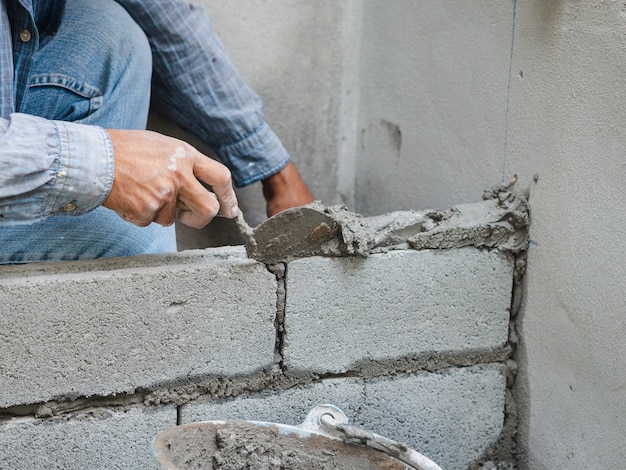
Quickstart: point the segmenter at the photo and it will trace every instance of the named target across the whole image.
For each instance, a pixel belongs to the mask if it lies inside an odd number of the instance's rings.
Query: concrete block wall
[[[199,400],[183,407],[184,422],[190,422],[221,419],[247,419],[299,425],[310,409],[319,404],[330,402],[340,407],[353,423],[382,435],[405,443],[432,459],[445,469],[467,469],[472,462],[480,459],[497,440],[503,430],[505,399],[505,375],[502,365],[488,364],[461,368],[453,368],[430,372],[421,371],[366,379],[362,378],[346,377],[322,379],[306,385],[299,385],[279,392],[248,394],[229,400]]]
[[[158,431],[181,423],[215,419],[246,419],[298,425],[312,406],[328,402],[342,407],[353,423],[410,445],[447,469],[477,468],[485,461],[514,458],[507,443],[512,434],[509,386],[511,351],[509,327],[515,264],[510,252],[468,246],[454,249],[393,250],[364,258],[304,258],[270,267],[247,258],[242,247],[214,248],[168,255],[0,268],[0,468],[156,468],[150,457],[150,441]]]
[[[276,278],[263,265],[235,256],[224,259],[210,255],[200,254],[165,260],[149,259],[135,267],[128,267],[125,260],[72,266],[59,266],[60,272],[50,273],[17,268],[16,277],[2,279],[0,302],[5,312],[0,321],[3,378],[0,387],[0,407],[46,402],[50,400],[132,393],[137,389],[196,376],[228,376],[252,374],[259,370],[272,369],[275,340]],[[10,275],[11,269],[5,268],[4,275]]]
[[[162,430],[176,425],[176,405],[154,407],[138,406],[131,407],[99,408],[45,419],[33,417],[12,419],[2,422],[0,430],[0,469],[124,469],[157,468],[149,462],[150,443],[155,434]]]
[[[626,204],[625,115],[626,63],[624,2],[601,0],[576,1],[328,0],[198,0],[206,9],[233,62],[263,100],[266,119],[277,132],[317,197],[328,203],[342,202],[365,216],[414,207],[445,208],[460,202],[474,202],[484,187],[518,177],[517,187],[529,188],[533,212],[532,238],[524,296],[517,319],[520,341],[515,357],[520,369],[515,393],[519,407],[520,468],[553,469],[623,468],[626,461],[626,353],[623,280],[626,276]],[[224,242],[227,223],[221,218],[200,233],[185,231],[182,248],[199,248]],[[254,224],[263,221],[265,209],[259,185],[239,190],[241,207]],[[232,230],[228,243],[239,236]]]
[[[467,248],[451,251],[398,251],[373,255],[367,258],[304,258],[289,264],[287,283],[288,296],[286,306],[285,366],[293,374],[338,374],[353,370],[363,363],[387,361],[397,358],[426,355],[462,354],[472,351],[490,351],[501,347],[507,342],[512,271],[511,261],[500,257],[498,253]]]

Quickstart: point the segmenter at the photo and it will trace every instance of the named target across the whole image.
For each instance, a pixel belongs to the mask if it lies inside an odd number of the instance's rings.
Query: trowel
[[[489,197],[482,203],[458,206],[444,212],[432,210],[416,211],[398,211],[371,217],[366,217],[349,211],[344,205],[326,206],[317,201],[307,205],[286,210],[271,217],[255,228],[251,228],[245,221],[241,210],[235,222],[244,240],[248,257],[267,264],[292,261],[297,258],[313,256],[339,257],[348,256],[366,257],[373,253],[386,252],[393,249],[417,249],[458,247],[474,245],[480,247],[506,246],[510,243],[513,250],[523,249],[527,241],[527,227],[528,223],[526,199],[503,188],[494,193],[496,197]],[[464,229],[475,226],[474,237],[470,237]]]
[[[255,228],[250,227],[245,220],[241,210],[236,220],[237,226],[244,240],[248,257],[264,263],[276,263],[290,260],[299,257],[310,256],[319,252],[325,244],[338,237],[341,230],[340,224],[329,214],[323,211],[323,207],[311,204],[285,210],[267,219]]]
[[[445,214],[434,211],[401,211],[374,217],[364,217],[359,214],[351,212],[343,205],[325,206],[318,200],[307,205],[288,209],[269,218],[253,229],[245,220],[241,210],[235,222],[244,240],[248,257],[267,264],[291,261],[298,258],[313,256],[337,257],[350,256],[366,257],[375,250],[384,251],[400,246],[405,247],[411,244],[411,240],[426,231],[430,231],[441,221],[446,219]]]
[[[308,205],[291,208],[283,211],[269,218],[253,229],[245,220],[241,208],[235,221],[238,229],[244,240],[247,254],[249,258],[268,264],[289,261],[296,258],[324,254],[328,254],[328,250],[346,252],[353,254],[356,250],[341,248],[342,243],[338,240],[334,245],[328,246],[328,242],[341,238],[342,230],[342,224],[333,213],[332,208],[326,208],[318,200]],[[178,200],[177,207],[182,210],[191,210],[184,202]],[[224,217],[220,212],[217,216]]]

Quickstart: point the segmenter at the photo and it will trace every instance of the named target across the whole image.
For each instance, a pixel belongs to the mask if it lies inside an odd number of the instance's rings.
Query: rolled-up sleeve
[[[113,146],[108,134],[103,128],[67,122],[48,120],[30,115],[15,113],[8,119],[0,119],[0,223],[7,224],[28,223],[55,215],[81,215],[98,207],[106,200],[113,184],[114,172],[114,157]]]
[[[229,59],[211,26],[208,16],[201,6],[178,0],[147,1],[141,0],[117,0],[131,15],[147,35],[151,45],[153,56],[153,102],[160,111],[197,136],[214,150],[219,158],[232,172],[236,186],[244,186],[265,178],[277,172],[287,164],[289,156],[280,140],[264,120],[261,100],[246,84]]]

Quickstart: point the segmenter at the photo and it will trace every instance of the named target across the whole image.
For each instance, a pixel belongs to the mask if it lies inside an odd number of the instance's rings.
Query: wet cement
[[[162,457],[171,467],[180,470],[197,469],[220,470],[250,469],[267,470],[290,469],[313,470],[328,469],[363,470],[398,470],[407,469],[406,465],[378,451],[358,445],[346,443],[313,433],[291,429],[284,426],[268,424],[261,426],[244,421],[195,423],[170,429],[162,438],[160,445],[163,450]]]
[[[325,206],[318,202],[285,211],[269,219],[254,229],[245,226],[240,228],[246,240],[246,249],[249,257],[268,263],[284,262],[307,256],[357,256],[366,257],[372,253],[383,252],[395,249],[449,249],[470,246],[481,248],[493,248],[514,253],[527,249],[529,217],[527,198],[522,194],[503,187],[486,190],[483,202],[456,206],[446,211],[399,211],[372,217],[367,217],[348,211],[345,206]]]

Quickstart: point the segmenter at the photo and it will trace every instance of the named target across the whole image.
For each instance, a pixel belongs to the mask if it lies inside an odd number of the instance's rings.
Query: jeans
[[[25,100],[19,112],[56,120],[61,120],[119,129],[145,129],[150,104],[151,54],[148,42],[144,34],[121,6],[111,0],[73,0],[68,2],[59,31],[35,54],[33,71]],[[103,207],[81,216],[56,216],[28,225],[0,227],[0,265],[46,261],[64,261],[176,251],[175,227],[163,227],[154,223],[147,227],[138,227],[123,220],[114,212]]]

